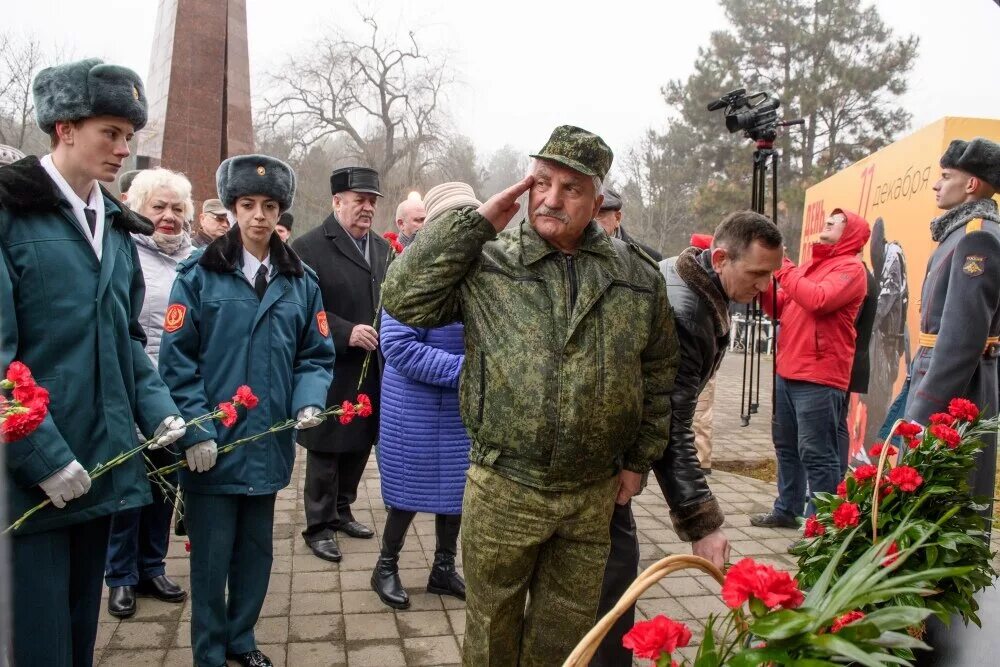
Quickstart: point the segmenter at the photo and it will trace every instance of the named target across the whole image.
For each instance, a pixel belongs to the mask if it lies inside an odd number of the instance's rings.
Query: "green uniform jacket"
[[[392,316],[410,326],[435,327],[461,319],[465,325],[466,358],[460,385],[461,414],[472,439],[471,461],[492,467],[499,474],[534,487],[550,490],[571,490],[615,474],[622,468],[645,474],[666,449],[670,420],[670,395],[678,361],[678,346],[664,282],[655,264],[636,247],[608,237],[593,220],[589,225],[576,255],[564,255],[540,237],[527,221],[498,235],[487,220],[470,208],[452,212],[421,231],[412,245],[390,266],[383,290],[383,305]]]
[[[105,194],[106,214],[102,261],[98,261],[69,205],[34,156],[0,169],[0,369],[6,369],[10,362],[18,359],[30,367],[38,383],[50,391],[50,413],[34,434],[6,446],[9,517],[12,521],[47,497],[37,484],[75,459],[88,470],[137,445],[135,427],[149,436],[167,416],[179,413],[144,349],[145,335],[138,321],[144,294],[143,274],[130,232],[152,233],[152,225]],[[94,481],[89,492],[60,509],[49,506],[28,520],[19,531],[19,535],[71,525],[152,502],[142,456],[137,456]]]

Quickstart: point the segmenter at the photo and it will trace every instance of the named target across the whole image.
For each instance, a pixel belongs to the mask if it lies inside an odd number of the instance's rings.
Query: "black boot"
[[[427,592],[442,595],[451,595],[462,600],[466,600],[465,587],[465,581],[458,573],[455,566],[455,561],[457,553],[457,543],[461,522],[461,515],[440,515],[436,515],[436,547],[434,563],[427,585]]]
[[[407,609],[410,605],[409,597],[400,580],[398,566],[399,554],[405,541],[405,535],[414,516],[414,512],[389,508],[386,523],[383,531],[382,548],[371,578],[371,586],[384,604],[395,609]]]

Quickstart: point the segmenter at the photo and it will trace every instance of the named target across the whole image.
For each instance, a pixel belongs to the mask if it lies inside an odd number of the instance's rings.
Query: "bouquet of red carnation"
[[[36,383],[29,368],[19,361],[13,361],[8,368],[5,377],[0,383],[0,389],[5,390],[0,395],[0,437],[7,442],[13,442],[25,438],[37,429],[48,414],[49,396],[48,391]]]
[[[897,541],[888,543],[884,565],[892,565],[920,537],[937,528],[924,550],[907,560],[903,573],[916,574],[961,565],[970,568],[965,574],[940,578],[932,594],[918,595],[909,592],[880,604],[868,604],[864,612],[898,604],[929,609],[945,621],[953,614],[960,614],[965,622],[979,622],[974,594],[992,584],[996,576],[986,535],[988,518],[983,515],[987,499],[972,497],[968,479],[987,436],[996,437],[998,419],[981,420],[979,408],[966,399],[951,400],[948,411],[932,415],[926,428],[914,423],[897,422],[891,435],[901,438],[900,448],[877,442],[870,451],[881,458],[882,466],[864,464],[848,472],[835,494],[816,494],[816,515],[805,521],[803,539],[791,551],[799,557],[799,582],[806,588],[813,587],[854,528],[859,532],[833,575],[842,577],[854,559],[869,547],[886,542],[886,535],[907,519],[910,527]]]

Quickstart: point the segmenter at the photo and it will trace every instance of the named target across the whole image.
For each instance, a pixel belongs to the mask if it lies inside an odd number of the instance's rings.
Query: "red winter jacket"
[[[805,381],[847,390],[855,351],[855,320],[866,294],[867,284],[865,268],[858,254],[869,239],[870,229],[866,219],[844,209],[833,209],[846,215],[847,222],[840,240],[835,244],[812,244],[812,258],[797,268],[787,257],[784,266],[774,274],[779,284],[777,305],[780,324],[777,351],[777,374],[786,379]],[[774,317],[772,292],[768,290],[761,298],[765,312]]]

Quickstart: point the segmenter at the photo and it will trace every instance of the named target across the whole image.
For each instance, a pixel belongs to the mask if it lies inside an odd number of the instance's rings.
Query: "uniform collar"
[[[521,255],[522,263],[526,266],[538,261],[551,254],[558,252],[556,248],[543,239],[532,226],[526,217],[521,223],[520,228]],[[577,252],[585,252],[606,257],[614,257],[616,253],[610,239],[596,221],[591,220],[583,232],[583,238]]]
[[[228,232],[208,245],[198,262],[202,266],[209,270],[221,273],[234,272],[242,266],[244,248],[239,227],[235,226]],[[291,248],[280,239],[276,233],[272,233],[269,242],[268,260],[278,273],[301,278],[304,274],[302,262]]]

